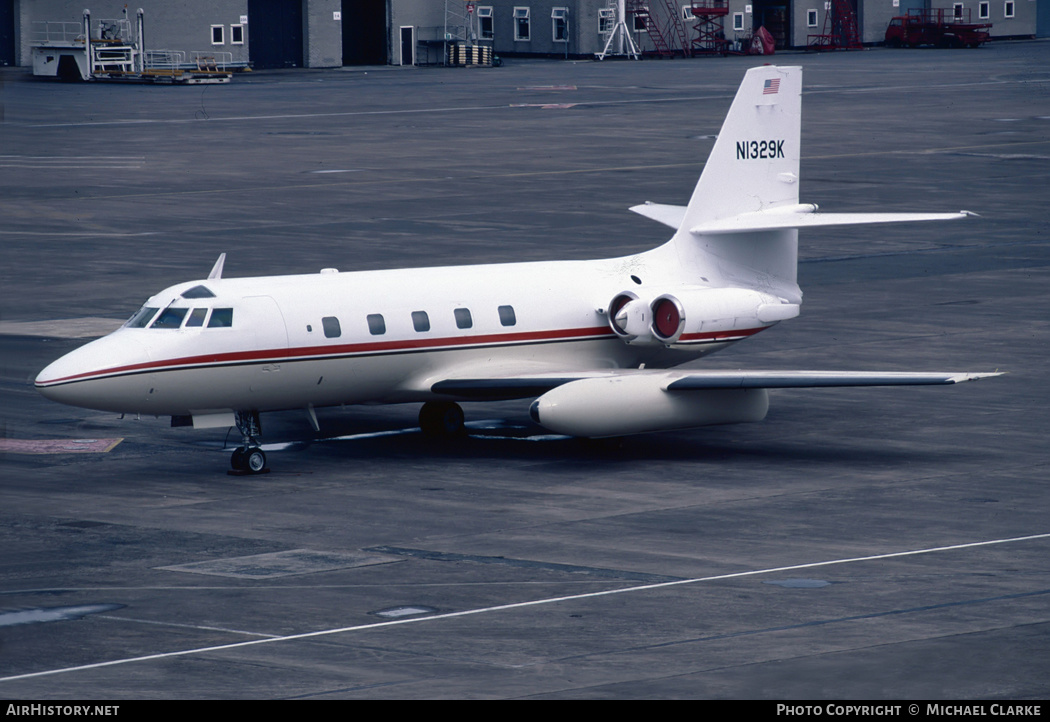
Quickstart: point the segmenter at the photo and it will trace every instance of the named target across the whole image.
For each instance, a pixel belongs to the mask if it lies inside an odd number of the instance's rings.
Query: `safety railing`
[[[83,42],[83,24],[75,22],[49,21],[32,21],[30,28],[30,44],[39,45],[51,43],[62,43]]]

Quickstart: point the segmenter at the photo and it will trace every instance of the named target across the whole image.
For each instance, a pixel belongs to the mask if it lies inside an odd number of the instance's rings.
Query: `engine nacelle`
[[[670,293],[665,293],[649,300],[641,298],[632,291],[624,291],[615,296],[608,306],[609,324],[614,333],[628,344],[655,344],[669,346],[686,345],[710,339],[715,334],[756,329],[797,316],[799,312],[799,305],[786,302],[775,296],[751,289],[733,288],[685,287]]]
[[[610,327],[616,335],[629,344],[642,344],[654,342],[650,332],[650,308],[648,302],[639,298],[634,292],[627,291],[617,294],[608,306],[608,317]]]
[[[766,389],[724,389],[668,392],[663,389],[668,380],[662,375],[641,374],[577,380],[555,388],[536,399],[529,410],[533,420],[553,432],[582,437],[609,437],[710,425],[761,421],[768,411],[768,394]]]
[[[732,288],[687,288],[658,296],[651,304],[652,319],[651,331],[654,338],[667,345],[685,344],[707,338],[710,334],[755,329],[797,316],[800,305],[787,303],[772,295],[750,289]]]

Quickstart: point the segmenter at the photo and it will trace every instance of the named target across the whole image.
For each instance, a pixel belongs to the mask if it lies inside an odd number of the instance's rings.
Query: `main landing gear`
[[[258,411],[235,412],[236,426],[242,435],[242,445],[233,452],[231,459],[231,474],[257,474],[269,472],[266,466],[266,455],[260,447],[257,437],[261,435],[261,427]]]
[[[463,435],[465,430],[465,418],[462,408],[454,402],[425,402],[422,407],[419,414],[419,424],[424,435],[432,437],[451,437]]]

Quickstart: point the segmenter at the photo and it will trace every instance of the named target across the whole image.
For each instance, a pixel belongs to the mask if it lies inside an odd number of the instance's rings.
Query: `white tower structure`
[[[602,51],[595,56],[601,61],[608,55],[626,55],[636,60],[640,59],[640,55],[626,24],[626,0],[616,0],[617,10],[617,22]],[[616,51],[611,53],[609,48],[613,46],[614,41],[618,41]]]

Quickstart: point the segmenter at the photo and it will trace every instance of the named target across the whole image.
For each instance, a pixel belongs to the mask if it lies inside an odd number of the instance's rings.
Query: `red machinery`
[[[922,11],[909,11],[906,15],[892,18],[885,35],[885,43],[892,47],[916,47],[920,45],[933,45],[939,47],[966,47],[975,48],[989,39],[988,29],[992,27],[991,23],[972,23],[969,9],[960,8],[946,9],[942,8]]]

